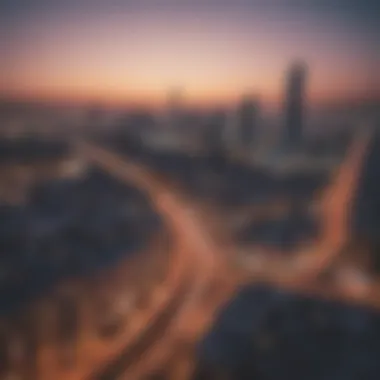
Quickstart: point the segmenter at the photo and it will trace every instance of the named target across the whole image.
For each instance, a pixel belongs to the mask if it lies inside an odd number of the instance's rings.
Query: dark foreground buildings
[[[380,133],[378,132],[374,137],[367,153],[367,157],[364,163],[359,184],[356,200],[353,206],[353,238],[365,246],[369,248],[372,262],[372,269],[376,272],[380,272]]]
[[[245,96],[242,100],[238,108],[237,114],[238,122],[239,137],[241,146],[247,148],[251,148],[257,134],[258,112],[258,101],[254,98],[250,96]]]
[[[345,380],[376,380],[380,378],[380,363],[378,359],[380,352],[380,314],[365,309],[296,295],[262,285],[256,285],[243,288],[221,313],[216,323],[200,345],[198,351],[199,359],[196,373],[192,380],[282,380],[286,379],[299,380],[324,380],[328,379]]]

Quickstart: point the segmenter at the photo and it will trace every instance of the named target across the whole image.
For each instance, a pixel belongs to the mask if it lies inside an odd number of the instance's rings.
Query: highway
[[[369,130],[365,130],[358,135],[351,147],[344,161],[339,168],[333,179],[332,183],[326,188],[320,201],[321,205],[321,214],[320,223],[322,230],[318,238],[308,247],[303,247],[298,251],[294,253],[294,256],[290,262],[287,255],[282,255],[280,251],[272,266],[274,269],[274,277],[272,281],[284,279],[285,283],[289,278],[292,282],[296,280],[302,283],[309,282],[316,279],[328,268],[329,268],[343,250],[349,240],[350,232],[350,209],[355,196],[363,162],[371,138],[371,134]],[[281,266],[284,269],[281,274],[278,273]],[[284,257],[283,262],[279,257]]]
[[[139,187],[149,195],[157,210],[162,216],[175,239],[176,252],[175,259],[177,263],[171,269],[177,273],[183,273],[191,267],[195,270],[191,279],[191,284],[186,284],[185,289],[181,286],[178,276],[177,282],[167,287],[168,291],[167,298],[172,301],[160,311],[156,311],[145,331],[141,331],[139,338],[144,344],[140,343],[144,348],[137,349],[133,355],[134,345],[128,341],[123,348],[112,350],[115,354],[114,360],[107,360],[107,365],[94,371],[91,379],[121,378],[122,375],[129,379],[140,378],[146,373],[154,372],[161,363],[163,354],[170,356],[172,347],[166,342],[179,334],[184,334],[189,318],[195,318],[194,310],[199,310],[204,303],[205,294],[215,282],[220,283],[223,290],[209,303],[208,318],[200,317],[197,331],[192,330],[193,338],[198,338],[211,322],[212,317],[224,301],[228,300],[236,287],[237,283],[232,275],[226,282],[224,274],[228,275],[228,265],[222,253],[223,249],[213,240],[205,225],[199,219],[192,205],[187,203],[180,195],[166,188],[165,184],[158,176],[139,166],[129,162],[115,154],[102,149],[82,142],[78,148],[83,155],[91,162],[101,167],[109,173],[124,181],[132,182]],[[153,329],[161,330],[161,334],[155,333],[161,337],[152,342]],[[170,307],[174,307],[170,314],[164,311]],[[167,319],[161,317],[163,311]],[[176,302],[177,297],[181,302]]]
[[[163,270],[167,265],[166,260],[163,267],[156,265],[153,277],[149,278],[149,287],[138,283],[139,279],[145,279],[152,270],[146,268],[158,259],[166,259],[167,255],[157,251],[157,246],[153,258],[151,253],[152,247],[133,260],[129,259],[119,264],[117,268],[111,268],[86,281],[82,280],[66,283],[47,299],[47,304],[42,298],[40,306],[36,305],[35,311],[41,310],[36,315],[36,328],[44,334],[52,338],[61,317],[54,301],[55,295],[63,292],[76,302],[78,313],[78,334],[72,342],[67,346],[68,352],[73,358],[73,362],[67,367],[62,367],[62,355],[64,351],[54,338],[47,340],[41,336],[41,342],[36,353],[37,364],[36,379],[41,380],[85,379],[90,376],[99,363],[107,360],[127,344],[133,344],[149,323],[153,315],[157,315],[161,309],[166,308],[171,299],[165,297],[164,287],[170,287],[174,284],[181,284],[187,281],[187,267],[178,267],[179,271],[170,269],[167,276],[162,280]],[[103,318],[108,315],[117,317],[118,333],[109,337],[104,337],[99,334],[99,321],[108,322]],[[113,297],[112,303],[109,310],[100,311],[94,307],[94,300],[99,305],[99,300],[109,299]],[[138,305],[141,299],[145,300],[146,305]],[[124,303],[118,306],[122,296]],[[18,364],[22,369],[23,362]],[[155,242],[162,241],[155,238]],[[28,380],[33,377],[27,376]]]
[[[105,365],[100,365],[89,378],[94,380],[119,379],[140,379],[156,372],[168,362],[175,351],[177,341],[186,342],[190,345],[195,343],[210,325],[216,313],[242,283],[267,283],[273,286],[311,296],[367,305],[373,307],[380,307],[380,286],[373,284],[364,292],[356,292],[349,288],[344,288],[332,282],[324,282],[320,280],[322,274],[331,267],[349,239],[349,208],[355,193],[362,165],[371,135],[364,132],[355,142],[331,185],[327,190],[322,204],[323,232],[310,251],[306,250],[297,253],[292,261],[282,255],[272,255],[254,268],[240,268],[240,271],[234,272],[232,247],[224,245],[210,232],[200,210],[159,176],[140,166],[127,161],[122,157],[98,147],[82,142],[79,148],[87,159],[121,180],[131,182],[149,194],[157,210],[163,217],[176,240],[176,264],[172,266],[172,271],[178,273],[177,282],[167,288],[167,304],[160,310],[155,310],[150,319],[150,323],[136,335],[134,342],[128,341],[117,349],[111,350]],[[187,378],[191,370],[190,364],[182,373],[166,377],[179,380]]]
[[[349,240],[350,230],[350,211],[356,194],[361,171],[371,138],[371,131],[367,129],[358,134],[352,145],[345,160],[338,170],[331,185],[327,188],[323,196],[321,221],[322,231],[320,238],[313,247],[314,252],[309,262],[302,261],[303,270],[306,272],[303,274],[309,278],[315,278],[323,272],[325,268],[329,267],[341,252]]]
[[[353,276],[344,284],[337,279],[340,267],[334,265],[349,243],[351,230],[350,225],[351,208],[356,194],[364,160],[373,134],[370,129],[364,129],[359,132],[348,152],[344,161],[339,168],[332,181],[325,191],[321,200],[321,220],[322,232],[316,241],[294,253],[292,258],[279,252],[273,252],[269,255],[257,255],[252,265],[247,265],[248,261],[243,260],[242,266],[247,267],[245,283],[250,283],[258,281],[305,295],[360,305],[380,310],[380,280],[375,278],[358,279]],[[329,274],[328,280],[322,275]]]
[[[124,162],[120,165],[109,159],[107,153],[101,154],[95,149],[81,149],[89,160],[102,166],[108,167],[108,171],[124,181],[132,182],[148,193],[153,186],[155,193],[151,197],[157,208],[163,216],[172,234],[171,249],[169,255],[169,263],[165,278],[158,283],[152,284],[152,279],[144,286],[148,292],[145,305],[136,308],[125,313],[122,331],[113,337],[105,339],[100,337],[94,323],[94,309],[86,306],[91,300],[87,299],[79,294],[81,310],[87,311],[80,315],[80,328],[75,347],[70,348],[75,358],[75,364],[63,369],[60,363],[62,352],[55,344],[42,345],[37,352],[38,380],[75,380],[117,378],[120,371],[125,372],[131,364],[135,363],[142,353],[161,339],[167,328],[178,313],[179,308],[185,308],[203,287],[203,283],[208,281],[206,274],[207,268],[213,265],[213,261],[206,256],[201,259],[201,255],[195,250],[192,243],[193,238],[190,225],[188,234],[182,234],[178,232],[178,228],[183,226],[187,219],[176,214],[176,204],[160,187],[154,175],[150,176],[146,174],[136,166],[129,165]],[[92,290],[93,297],[102,297],[102,293],[109,285],[105,275],[105,281]],[[119,276],[131,276],[128,267],[129,263],[125,263],[126,267],[116,268]],[[199,259],[204,264],[205,270],[198,275],[199,268],[198,263]],[[130,289],[130,285],[126,284],[125,292],[120,292],[127,294]],[[157,266],[157,272],[161,271],[161,266]],[[71,287],[77,293],[75,284]]]

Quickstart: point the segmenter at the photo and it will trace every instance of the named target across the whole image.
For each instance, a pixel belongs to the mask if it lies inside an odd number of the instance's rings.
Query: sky
[[[309,98],[316,103],[374,96],[380,88],[376,66],[379,62],[380,30],[380,5],[376,1],[326,0],[268,0],[264,1],[232,0],[126,0],[122,1],[78,0],[1,0],[0,5],[0,96],[61,100],[95,101],[113,103],[129,102],[155,104],[164,103],[167,92],[174,87],[182,87],[187,100],[196,104],[222,104],[233,101],[244,93],[253,93],[265,102],[279,102],[284,95],[284,75],[291,62],[298,59],[306,61],[309,67],[307,90]]]

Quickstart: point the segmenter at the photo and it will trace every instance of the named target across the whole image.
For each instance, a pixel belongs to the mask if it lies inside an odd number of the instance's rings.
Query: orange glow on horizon
[[[234,103],[246,92],[256,95],[264,104],[281,104],[284,96],[284,72],[295,57],[303,57],[310,66],[307,94],[310,104],[364,96],[365,82],[368,70],[366,56],[359,41],[354,41],[347,30],[344,34],[335,34],[338,25],[334,22],[328,25],[326,19],[322,30],[318,21],[286,13],[263,16],[254,12],[159,12],[153,11],[92,13],[87,11],[82,14],[74,12],[65,15],[39,14],[33,22],[28,19],[21,25],[0,64],[0,89],[4,97],[40,99],[51,101],[95,102],[113,105],[136,104],[158,107],[166,104],[167,93],[171,88],[180,86],[184,89],[185,103],[198,106],[227,105]]]
[[[81,104],[99,104],[112,107],[125,106],[149,107],[155,109],[160,109],[167,106],[168,99],[168,95],[173,86],[161,91],[153,91],[145,90],[127,91],[121,88],[119,89],[113,88],[105,91],[102,87],[93,86],[91,89],[69,88],[47,88],[37,91],[32,88],[28,90],[12,91],[6,91],[0,92],[0,97],[6,99],[36,101],[49,103],[49,102]],[[239,90],[239,89],[232,90],[228,92],[226,89],[218,88],[213,90],[204,88],[204,91],[192,92],[185,87],[180,86],[183,91],[183,102],[185,106],[200,108],[227,107],[234,106],[240,99],[243,95],[248,93],[256,96],[263,105],[276,108],[282,106],[284,100],[285,92],[284,88],[275,88],[272,93],[263,93],[258,91],[254,91],[254,87]],[[373,98],[369,97],[367,93],[359,90],[354,92],[348,93],[339,87],[332,89],[307,92],[307,101],[311,107],[342,102],[356,100],[362,101],[377,100],[380,96]]]

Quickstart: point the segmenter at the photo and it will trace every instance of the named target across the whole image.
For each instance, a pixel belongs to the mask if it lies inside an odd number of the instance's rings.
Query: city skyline
[[[268,6],[258,2],[232,1],[177,2],[165,1],[91,2],[83,0],[78,2],[11,2],[2,4],[1,17],[0,71],[4,74],[0,80],[0,97],[52,100],[90,101],[112,104],[131,103],[147,105],[163,105],[166,100],[166,94],[171,88],[182,87],[186,89],[186,101],[198,105],[229,104],[236,101],[244,93],[258,93],[262,102],[268,104],[281,104],[283,97],[283,85],[286,71],[292,61],[301,58],[310,66],[309,95],[310,104],[377,97],[379,93],[375,67],[377,62],[376,41],[378,34],[375,10],[379,7],[367,1],[355,6],[351,2],[334,1],[328,5],[317,6],[310,1],[302,1],[296,7],[294,2],[271,2]]]

